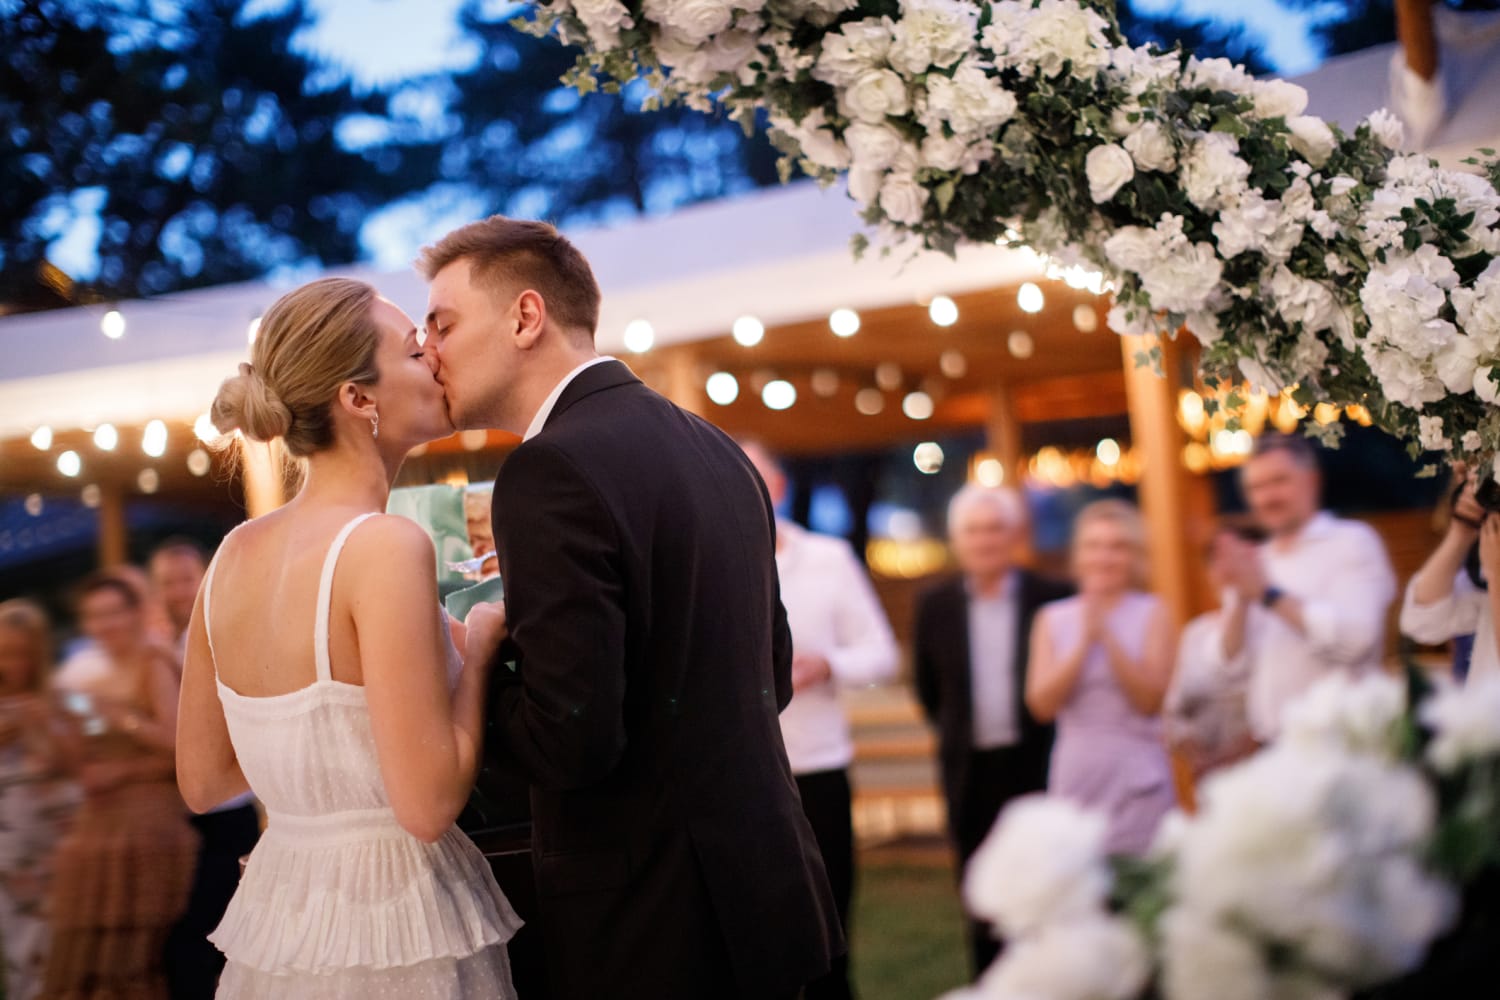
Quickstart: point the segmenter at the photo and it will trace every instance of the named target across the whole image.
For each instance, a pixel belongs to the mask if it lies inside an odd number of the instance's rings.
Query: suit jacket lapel
[[[959,578],[954,583],[946,601],[946,625],[952,637],[952,656],[949,662],[949,669],[953,671],[952,687],[960,696],[957,700],[957,717],[953,720],[963,727],[963,731],[968,734],[972,728],[973,705],[972,682],[972,668],[969,623],[969,599],[963,579]]]

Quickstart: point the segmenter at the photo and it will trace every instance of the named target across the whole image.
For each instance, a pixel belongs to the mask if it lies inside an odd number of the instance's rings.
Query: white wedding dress
[[[235,754],[252,790],[266,807],[269,827],[251,855],[225,918],[209,938],[228,958],[216,997],[237,1000],[450,1000],[514,998],[505,944],[521,925],[477,848],[455,826],[432,845],[418,840],[398,825],[381,779],[364,688],[332,679],[327,631],[333,577],[340,550],[363,516],[344,527],[330,547],[321,574],[315,620],[316,679],[310,686],[279,696],[247,697],[217,683]],[[209,626],[214,564],[210,564],[204,588],[204,625]],[[456,680],[462,662],[449,639],[448,660],[450,687]]]

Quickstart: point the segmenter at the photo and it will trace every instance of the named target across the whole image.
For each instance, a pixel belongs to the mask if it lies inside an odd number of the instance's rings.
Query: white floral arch
[[[1350,135],[1304,112],[1308,94],[1287,81],[1259,81],[1228,61],[1127,44],[1114,23],[1109,0],[1001,0],[553,0],[538,3],[527,28],[582,46],[585,52],[569,81],[582,90],[645,77],[665,99],[724,109],[748,125],[764,110],[785,162],[825,181],[847,173],[849,190],[884,246],[911,240],[950,253],[960,242],[1021,242],[1059,262],[1103,271],[1117,290],[1109,325],[1122,334],[1190,330],[1203,345],[1202,370],[1208,380],[1245,379],[1272,391],[1296,384],[1299,401],[1365,405],[1377,424],[1421,450],[1488,460],[1500,447],[1500,257],[1500,166],[1470,173],[1442,169],[1425,157],[1401,154],[1401,123],[1386,111],[1373,114]]]

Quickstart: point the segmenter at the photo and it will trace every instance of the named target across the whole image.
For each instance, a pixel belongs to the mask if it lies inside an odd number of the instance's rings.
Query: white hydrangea
[[[858,0],[782,0],[783,6],[787,8],[801,19],[818,26],[825,26],[832,23],[843,12],[855,9],[858,5]]]
[[[1431,788],[1416,771],[1369,756],[1301,743],[1281,743],[1235,768],[1220,772],[1204,785],[1202,807],[1177,851],[1172,887],[1178,905],[1248,936],[1251,940],[1296,956],[1298,963],[1354,988],[1405,972],[1420,960],[1430,942],[1448,926],[1457,908],[1452,890],[1423,871],[1417,860],[1432,833],[1436,807]]]
[[[1445,434],[1445,427],[1443,419],[1437,416],[1420,415],[1418,419],[1419,429],[1419,443],[1423,449],[1430,451],[1447,451],[1452,444]]]
[[[1112,881],[1103,849],[1108,822],[1101,815],[1084,810],[1064,800],[1040,796],[1019,799],[1005,811],[969,863],[964,880],[964,896],[972,913],[994,923],[1006,937],[1017,937],[1055,923],[1098,915]]]
[[[1205,59],[1190,56],[1182,83],[1191,88],[1204,88],[1216,91],[1224,91],[1241,96],[1253,94],[1257,82],[1244,68],[1222,57]]]
[[[1126,45],[1113,47],[1110,52],[1109,74],[1113,82],[1120,84],[1136,100],[1148,92],[1166,85],[1176,86],[1181,78],[1181,67],[1175,52],[1153,53],[1148,46],[1133,47]]]
[[[1211,244],[1200,242],[1181,246],[1140,273],[1142,289],[1150,296],[1154,306],[1176,314],[1190,313],[1200,310],[1217,288],[1222,277],[1223,264]]]
[[[883,123],[887,117],[903,115],[909,110],[909,97],[906,84],[898,74],[890,70],[870,70],[858,77],[838,94],[838,105],[841,113],[853,120],[870,123]]]
[[[1500,677],[1475,677],[1464,687],[1444,684],[1420,707],[1420,719],[1434,731],[1434,737],[1427,747],[1427,758],[1440,772],[1451,773],[1463,765],[1500,756]]]
[[[1265,198],[1257,191],[1248,191],[1235,202],[1223,208],[1212,229],[1221,256],[1227,260],[1249,251],[1261,252],[1273,263],[1285,262],[1303,238],[1303,226],[1299,212],[1287,208],[1283,201]]]
[[[1014,68],[1024,73],[1055,77],[1068,65],[1076,76],[1090,76],[1110,64],[1111,48],[1106,32],[1109,25],[1097,12],[1071,0],[1039,0],[1034,8],[1029,0],[1002,0],[992,6],[992,22],[981,34],[981,40],[1001,68]]]
[[[1091,149],[1086,157],[1086,175],[1089,185],[1091,198],[1097,205],[1110,201],[1121,188],[1133,179],[1135,172],[1134,162],[1130,153],[1122,146],[1106,142]]]
[[[1315,333],[1333,329],[1352,348],[1353,344],[1352,323],[1331,290],[1322,283],[1298,276],[1284,265],[1278,265],[1263,286],[1279,315],[1289,323],[1298,324],[1306,331]]]
[[[1080,919],[1049,924],[1034,934],[1010,942],[1003,956],[985,973],[979,986],[982,996],[994,998],[1033,997],[1048,1000],[1131,1000],[1139,995],[1150,973],[1150,956],[1140,934],[1126,921],[1100,914]]]
[[[979,13],[977,7],[965,0],[901,0],[901,16],[894,26],[894,40],[889,53],[890,64],[908,77],[915,77],[934,67],[948,68],[968,53],[972,47]]]
[[[1284,715],[1282,741],[1313,750],[1338,750],[1374,756],[1386,760],[1396,760],[1400,751],[1400,726],[1406,709],[1407,697],[1405,685],[1389,674],[1376,674],[1355,678],[1339,674],[1320,681],[1288,706]]]
[[[593,46],[602,50],[612,49],[620,45],[620,31],[634,27],[634,22],[627,7],[618,0],[573,0],[574,13],[584,25]]]
[[[1142,170],[1164,172],[1173,171],[1177,164],[1177,152],[1168,130],[1156,120],[1146,120],[1125,137],[1122,145],[1130,154],[1136,167]]]
[[[1432,364],[1425,364],[1404,351],[1366,340],[1363,344],[1362,353],[1388,401],[1419,410],[1427,404],[1441,401],[1448,394],[1445,385],[1436,377]],[[1476,393],[1479,387],[1476,379]]]
[[[1191,203],[1203,211],[1214,212],[1224,205],[1238,201],[1247,191],[1247,180],[1251,171],[1250,165],[1238,155],[1238,141],[1234,136],[1220,132],[1212,132],[1201,135],[1194,140],[1183,158],[1179,175],[1183,189]]]
[[[1180,905],[1167,912],[1161,921],[1162,989],[1165,1000],[1273,1000],[1271,974],[1262,949],[1248,937],[1230,930],[1214,918]]]
[[[1460,440],[1460,444],[1464,451],[1472,454],[1477,452],[1483,447],[1483,437],[1476,431],[1471,430],[1465,432]]]
[[[1430,244],[1425,244],[1413,252],[1387,251],[1386,260],[1372,266],[1360,291],[1360,298],[1370,322],[1370,337],[1376,341],[1402,350],[1423,361],[1448,344],[1456,330],[1438,315],[1448,303],[1447,291],[1458,286],[1459,277],[1451,260]]]
[[[1015,115],[1018,106],[1015,96],[973,60],[964,60],[951,76],[937,75],[928,78],[925,101],[921,110],[922,120],[930,133],[939,132],[941,123],[947,123],[955,134],[970,139],[991,135]]]
[[[837,31],[826,34],[822,39],[821,48],[812,72],[813,77],[836,87],[848,87],[865,74],[885,66],[893,39],[892,24],[889,18],[867,18],[862,20],[843,24]]]
[[[920,147],[919,159],[921,166],[944,171],[957,171],[967,175],[974,174],[995,155],[995,144],[991,141],[978,141],[972,142],[960,137],[946,137],[938,134],[925,137]]]
[[[1468,335],[1479,342],[1480,351],[1486,356],[1500,353],[1500,258],[1492,261],[1471,286],[1454,288],[1448,293],[1459,323]]]
[[[1366,120],[1374,137],[1389,150],[1399,150],[1404,142],[1404,126],[1400,119],[1389,110],[1382,108],[1368,116]]]

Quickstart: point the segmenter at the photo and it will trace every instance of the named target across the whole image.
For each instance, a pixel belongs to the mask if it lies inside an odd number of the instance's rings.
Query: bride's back
[[[334,540],[360,511],[340,508],[300,509],[295,504],[243,524],[224,547],[212,577],[211,620],[207,622],[219,682],[245,697],[276,697],[308,687],[316,681],[315,631],[320,577]],[[330,592],[329,649],[331,679],[346,684],[362,684],[357,637],[342,584],[349,578],[354,546],[346,543],[337,563]]]

